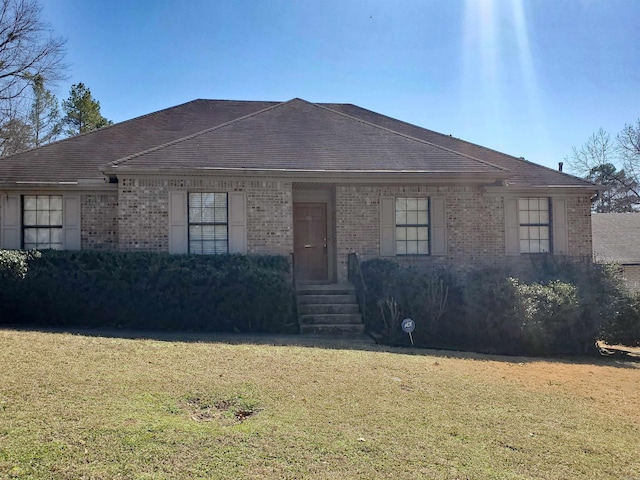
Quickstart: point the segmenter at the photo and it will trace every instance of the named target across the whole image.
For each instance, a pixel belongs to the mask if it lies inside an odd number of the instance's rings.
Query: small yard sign
[[[402,322],[401,326],[403,331],[405,332],[409,335],[412,346],[414,345],[412,334],[415,328],[415,323],[412,319],[408,318],[405,318]]]

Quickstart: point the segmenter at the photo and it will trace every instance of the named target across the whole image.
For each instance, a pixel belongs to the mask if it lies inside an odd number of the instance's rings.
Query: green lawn
[[[0,330],[0,478],[75,479],[271,478],[518,479],[640,479],[640,363],[586,359],[565,361],[393,349],[372,345],[358,349],[301,346],[285,340],[286,345],[271,345],[260,342],[235,343],[211,340],[198,342],[113,338],[83,335]]]

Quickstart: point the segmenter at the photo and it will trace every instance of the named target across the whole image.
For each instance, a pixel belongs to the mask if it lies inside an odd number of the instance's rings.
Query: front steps
[[[301,334],[319,334],[346,335],[361,334],[365,332],[356,296],[355,287],[350,284],[331,284],[327,285],[303,284],[297,286],[296,290],[298,315]]]

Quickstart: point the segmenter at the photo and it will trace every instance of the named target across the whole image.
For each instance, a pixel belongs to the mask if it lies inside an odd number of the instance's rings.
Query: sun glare
[[[526,14],[523,0],[465,0],[463,54],[463,74],[464,96],[461,108],[470,108],[481,109],[487,120],[483,128],[501,144],[508,134],[508,127],[517,119],[520,125],[525,124],[533,135],[544,141],[548,138],[544,123],[544,116],[530,41]],[[521,98],[517,104],[507,102],[507,98]]]

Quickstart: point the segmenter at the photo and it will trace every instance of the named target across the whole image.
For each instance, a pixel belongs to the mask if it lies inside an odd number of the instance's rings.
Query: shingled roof
[[[225,100],[197,100],[14,155],[0,160],[0,184],[32,183],[72,183],[84,180],[100,181],[105,177],[101,170],[116,171],[130,170],[223,169],[334,172],[423,173],[506,180],[507,185],[520,187],[555,186],[593,188],[592,184],[569,175],[486,148],[394,119],[350,104],[313,104],[300,99],[287,102],[231,101]]]
[[[419,172],[455,174],[470,176],[487,175],[493,178],[503,178],[510,174],[503,168],[332,110],[300,99],[296,99],[264,109],[244,117],[148,151],[142,152],[111,164],[120,168],[151,169],[209,169],[272,170],[292,172]]]
[[[640,264],[640,244],[638,240],[640,236],[640,213],[595,213],[591,216],[592,226],[593,250],[596,260],[624,264]]]

